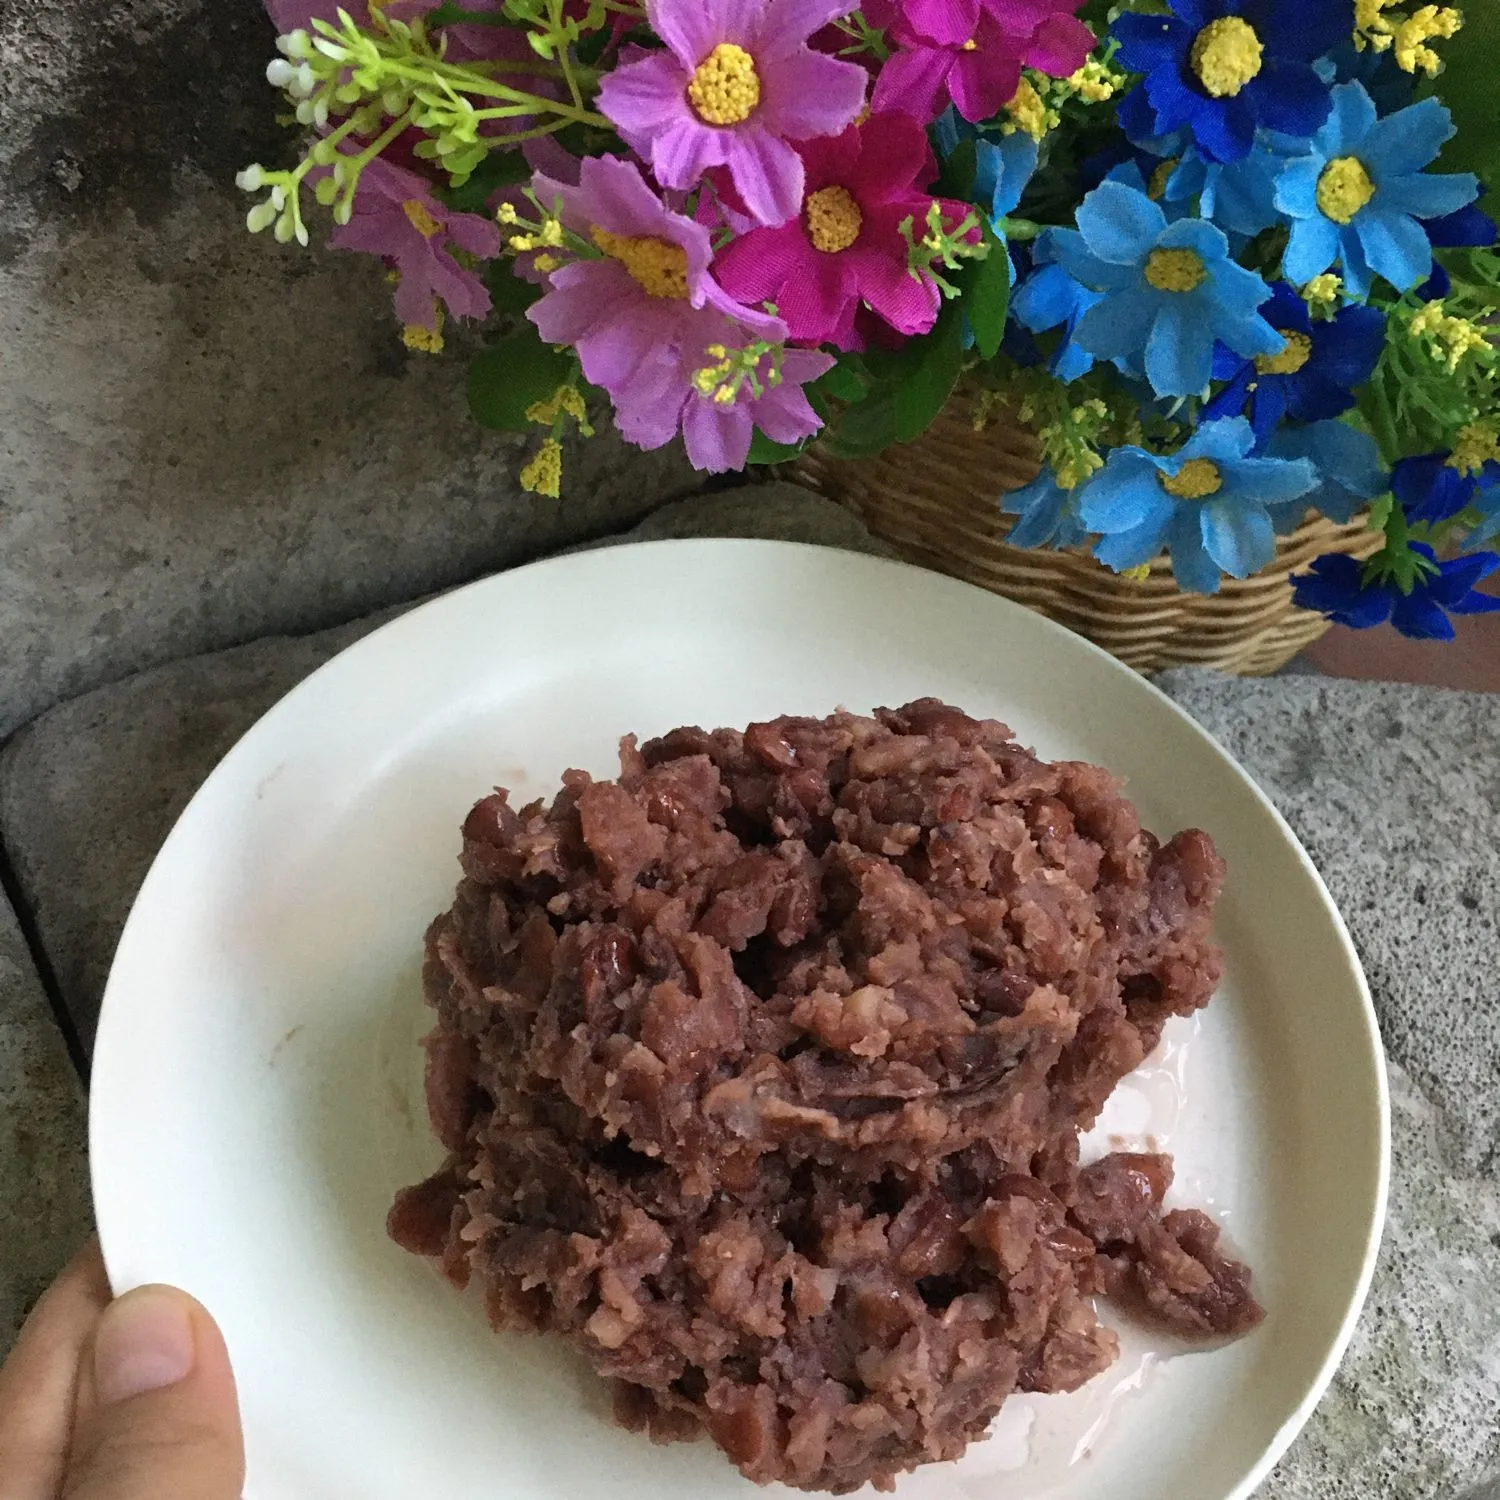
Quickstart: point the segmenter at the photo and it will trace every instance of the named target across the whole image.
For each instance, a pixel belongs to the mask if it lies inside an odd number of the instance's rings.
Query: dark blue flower
[[[1219,340],[1244,357],[1279,352],[1285,343],[1257,310],[1271,293],[1262,278],[1233,262],[1224,233],[1201,219],[1170,220],[1159,204],[1126,183],[1107,180],[1084,198],[1076,213],[1077,231],[1055,230],[1049,235],[1048,252],[1075,281],[1104,296],[1078,318],[1074,340],[1096,358],[1123,361],[1134,371],[1144,355],[1144,372],[1158,396],[1184,396],[1202,393],[1211,378],[1214,341]]]
[[[1312,139],[1308,154],[1288,161],[1277,184],[1276,205],[1293,222],[1282,268],[1286,278],[1302,286],[1339,261],[1345,285],[1354,300],[1364,300],[1376,273],[1404,293],[1429,277],[1433,263],[1430,243],[1421,221],[1450,215],[1473,201],[1479,186],[1473,173],[1434,174],[1423,171],[1455,131],[1449,111],[1433,97],[1378,120],[1374,104],[1361,84],[1352,81],[1333,89],[1333,114]]]
[[[1377,52],[1372,46],[1357,50],[1351,38],[1345,41],[1317,64],[1320,73],[1331,82],[1357,81],[1363,84],[1382,114],[1392,113],[1412,103],[1415,97],[1416,87],[1414,76],[1402,70],[1395,60],[1392,49]]]
[[[1050,470],[1045,470],[1036,480],[1019,490],[1008,493],[1001,500],[1002,512],[1020,517],[1005,539],[1012,545],[1026,549],[1050,546],[1061,548],[1080,546],[1087,540],[1087,532],[1078,515],[1078,491],[1065,490],[1057,484]]]
[[[1438,525],[1478,503],[1500,484],[1500,464],[1490,460],[1477,474],[1462,473],[1449,463],[1449,454],[1440,452],[1401,459],[1393,466],[1391,488],[1410,522]]]
[[[1476,592],[1476,586],[1500,567],[1500,555],[1488,552],[1473,553],[1439,564],[1431,547],[1415,542],[1411,548],[1427,562],[1408,595],[1392,581],[1369,575],[1367,568],[1348,555],[1326,555],[1313,562],[1311,572],[1294,577],[1294,601],[1298,606],[1325,615],[1336,622],[1359,630],[1389,622],[1405,636],[1422,639],[1452,640],[1455,633],[1448,615],[1479,614],[1500,611],[1500,598]]]
[[[1172,15],[1122,14],[1112,24],[1123,65],[1146,76],[1140,86],[1152,114],[1151,131],[1159,137],[1186,126],[1199,148],[1214,161],[1234,162],[1250,152],[1258,126],[1308,138],[1327,119],[1330,108],[1328,84],[1312,64],[1353,32],[1353,0],[1169,0]],[[1131,95],[1121,111],[1138,129],[1142,111]]]
[[[1449,214],[1424,221],[1423,227],[1432,246],[1439,248],[1482,247],[1493,246],[1500,235],[1496,222],[1474,202]]]
[[[1374,307],[1347,306],[1330,321],[1314,323],[1302,298],[1286,283],[1277,283],[1261,314],[1287,341],[1281,353],[1244,360],[1220,345],[1215,354],[1213,377],[1229,382],[1206,406],[1203,414],[1209,419],[1240,414],[1248,403],[1256,438],[1261,441],[1288,416],[1307,423],[1334,417],[1354,406],[1353,389],[1370,379],[1385,341],[1386,316]]]
[[[1253,433],[1244,418],[1202,423],[1178,453],[1161,456],[1135,446],[1117,447],[1079,490],[1079,514],[1084,525],[1102,537],[1095,550],[1100,560],[1119,573],[1150,561],[1166,547],[1170,554],[1174,575],[1182,588],[1205,594],[1217,593],[1223,572],[1242,579],[1268,565],[1275,556],[1275,529],[1271,508],[1291,503],[1314,487],[1316,476],[1311,462],[1252,456]]]

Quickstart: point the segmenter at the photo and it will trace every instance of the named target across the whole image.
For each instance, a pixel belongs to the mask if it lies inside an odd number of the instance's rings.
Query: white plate
[[[1179,1161],[1177,1202],[1210,1206],[1254,1268],[1269,1318],[1255,1334],[1222,1350],[1183,1352],[1133,1333],[1120,1366],[1075,1396],[1018,1399],[958,1465],[930,1466],[899,1483],[900,1500],[1224,1500],[1249,1494],[1304,1421],[1341,1355],[1370,1278],[1385,1200],[1389,1132],[1383,1061],[1371,1003],[1346,931],[1310,862],[1271,806],[1216,745],[1152,687],[1085,642],[1010,603],[927,572],[831,551],[770,543],[702,540],[609,550],[530,567],[458,591],[410,613],[346,651],[278,704],[223,761],[182,816],[147,879],[123,936],[106,996],[93,1073],[91,1144],[97,1217],[114,1286],[162,1280],[187,1286],[221,1319],[240,1378],[254,1500],[593,1500],[725,1500],[757,1494],[707,1442],[660,1449],[610,1426],[601,1392],[579,1360],[547,1340],[492,1336],[476,1309],[383,1234],[391,1193],[436,1165],[420,1094],[418,960],[424,924],[451,899],[461,818],[495,783],[538,796],[570,765],[612,775],[618,735],[897,703],[929,693],[1004,720],[1046,756],[1087,758],[1123,773],[1149,827],[1210,829],[1232,871],[1217,927],[1229,960],[1222,992],[1200,1019],[1172,1024],[1160,1054],[1118,1091],[1099,1136],[1165,1142]]]

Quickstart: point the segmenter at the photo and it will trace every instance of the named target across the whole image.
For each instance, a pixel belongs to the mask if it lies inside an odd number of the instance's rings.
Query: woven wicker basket
[[[1277,670],[1327,630],[1325,618],[1294,607],[1288,578],[1323,553],[1337,552],[1365,558],[1378,548],[1379,538],[1359,520],[1343,526],[1315,517],[1279,542],[1276,563],[1244,581],[1227,579],[1216,597],[1184,593],[1176,587],[1166,557],[1152,563],[1149,577],[1136,581],[1119,577],[1082,553],[1017,549],[1003,539],[1012,521],[998,510],[997,496],[1025,485],[1039,473],[1039,449],[1032,434],[1001,419],[975,432],[967,399],[958,395],[922,438],[867,459],[837,460],[815,445],[796,462],[798,480],[855,511],[873,533],[913,561],[1011,598],[1090,638],[1127,664],[1145,673],[1179,665],[1202,665],[1245,676],[1265,675]]]

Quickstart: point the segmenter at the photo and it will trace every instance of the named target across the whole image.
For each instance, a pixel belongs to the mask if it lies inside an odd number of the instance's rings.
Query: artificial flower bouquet
[[[1298,604],[1358,626],[1389,620],[1411,635],[1451,636],[1450,614],[1500,608],[1474,587],[1500,563],[1483,545],[1500,531],[1500,254],[1479,194],[1500,139],[1483,60],[1464,68],[1449,42],[1465,19],[1453,7],[1388,0],[864,0],[415,0],[267,0],[280,35],[268,76],[289,98],[307,146],[290,170],[246,169],[250,228],[306,244],[309,199],[332,211],[331,244],[382,258],[407,346],[436,353],[452,319],[486,324],[469,376],[470,407],[480,422],[537,438],[521,479],[540,495],[558,495],[565,435],[588,427],[601,392],[623,437],[650,449],[681,435],[693,465],[714,473],[794,457],[812,439],[849,458],[919,436],[963,381],[976,421],[1022,420],[1038,434],[1046,463],[1036,483],[1001,498],[1014,546],[1090,549],[1102,565],[1128,575],[1166,552],[1180,587],[1207,594],[1272,564],[1278,539],[1314,510],[1342,523],[1365,511],[1384,542],[1368,561],[1328,555],[1295,581]]]

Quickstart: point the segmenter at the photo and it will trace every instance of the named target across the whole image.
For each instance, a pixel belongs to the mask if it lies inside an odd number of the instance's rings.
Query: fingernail
[[[96,1334],[94,1356],[95,1391],[101,1404],[114,1403],[175,1384],[191,1373],[195,1358],[194,1336],[189,1307],[181,1295],[165,1288],[145,1287],[131,1291],[110,1305],[102,1315]]]

